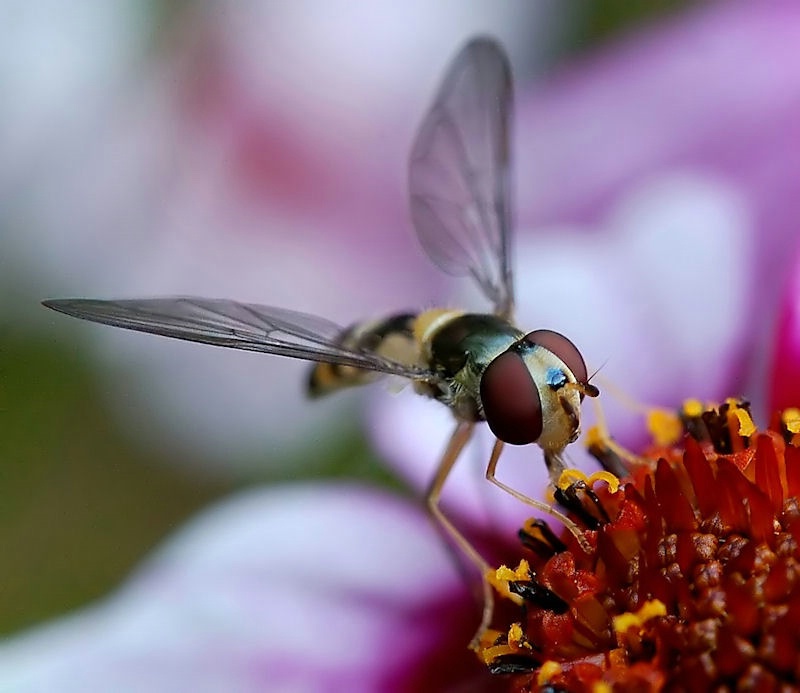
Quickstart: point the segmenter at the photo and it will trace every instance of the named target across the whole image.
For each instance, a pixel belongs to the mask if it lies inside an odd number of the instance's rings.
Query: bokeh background
[[[0,5],[0,556],[0,629],[6,634],[73,609],[112,589],[153,546],[202,506],[246,486],[315,477],[354,477],[403,489],[364,437],[363,398],[358,392],[311,405],[302,398],[305,365],[275,358],[225,351],[91,326],[45,311],[38,302],[45,297],[195,294],[274,304],[327,315],[340,322],[445,300],[451,290],[418,249],[406,214],[405,165],[413,132],[450,56],[473,33],[493,33],[507,45],[521,94],[630,36],[644,33],[698,11],[693,2],[374,2],[186,2],[1,0]]]

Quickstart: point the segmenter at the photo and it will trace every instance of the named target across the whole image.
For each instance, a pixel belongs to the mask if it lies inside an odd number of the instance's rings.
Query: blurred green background
[[[272,459],[268,452],[238,467],[261,471],[226,476],[193,471],[193,459],[174,460],[175,451],[137,444],[120,430],[120,423],[106,410],[105,381],[98,377],[85,346],[86,335],[81,326],[48,316],[29,321],[24,316],[39,309],[30,287],[8,284],[9,276],[19,282],[19,274],[6,271],[0,274],[0,289],[4,291],[0,320],[0,554],[0,631],[7,633],[65,612],[103,594],[121,581],[158,542],[206,504],[244,486],[305,478],[350,477],[401,486],[376,460],[354,426],[331,440],[323,455],[297,462]],[[552,64],[678,8],[680,2],[620,1],[570,3],[569,22],[556,52],[548,59]],[[189,3],[149,3],[153,52],[157,52],[173,24],[182,22]],[[5,219],[0,208],[0,245],[4,225],[25,223],[23,219]]]

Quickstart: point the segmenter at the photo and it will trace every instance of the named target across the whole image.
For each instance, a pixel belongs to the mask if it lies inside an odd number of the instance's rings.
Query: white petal
[[[449,625],[425,619],[425,609],[458,593],[469,603],[456,569],[438,536],[419,509],[395,498],[358,487],[343,485],[277,488],[245,494],[204,514],[159,551],[122,590],[99,604],[53,624],[38,628],[0,645],[0,690],[27,691],[235,691],[351,689],[376,690],[377,683],[394,668],[410,667]]]

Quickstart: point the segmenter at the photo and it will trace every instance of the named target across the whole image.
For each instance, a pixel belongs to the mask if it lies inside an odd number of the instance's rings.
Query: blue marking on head
[[[545,378],[547,385],[553,389],[557,389],[564,386],[567,382],[567,375],[560,369],[555,367],[551,367],[547,369]]]

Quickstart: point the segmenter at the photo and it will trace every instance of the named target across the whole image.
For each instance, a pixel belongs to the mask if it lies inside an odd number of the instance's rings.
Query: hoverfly
[[[402,314],[344,329],[326,319],[280,308],[224,300],[183,297],[123,300],[62,299],[44,301],[46,307],[89,321],[201,343],[317,361],[309,380],[310,395],[323,395],[345,386],[360,385],[386,374],[407,378],[417,392],[441,402],[453,412],[457,424],[429,487],[426,500],[432,514],[478,568],[483,576],[484,612],[477,638],[488,628],[494,598],[486,576],[489,565],[438,507],[444,482],[479,421],[486,421],[496,438],[486,473],[487,479],[528,504],[557,516],[570,528],[571,522],[545,503],[528,498],[494,478],[503,444],[523,445],[536,442],[542,449],[551,480],[556,483],[564,470],[562,451],[579,436],[582,396],[598,396],[598,389],[590,384],[584,358],[565,336],[548,330],[522,331],[513,322],[514,295],[512,283],[509,172],[509,139],[513,98],[510,66],[503,48],[491,38],[477,38],[469,42],[455,57],[412,145],[409,168],[410,212],[419,240],[432,261],[450,275],[470,275],[495,308],[492,314],[474,314],[445,308]]]

